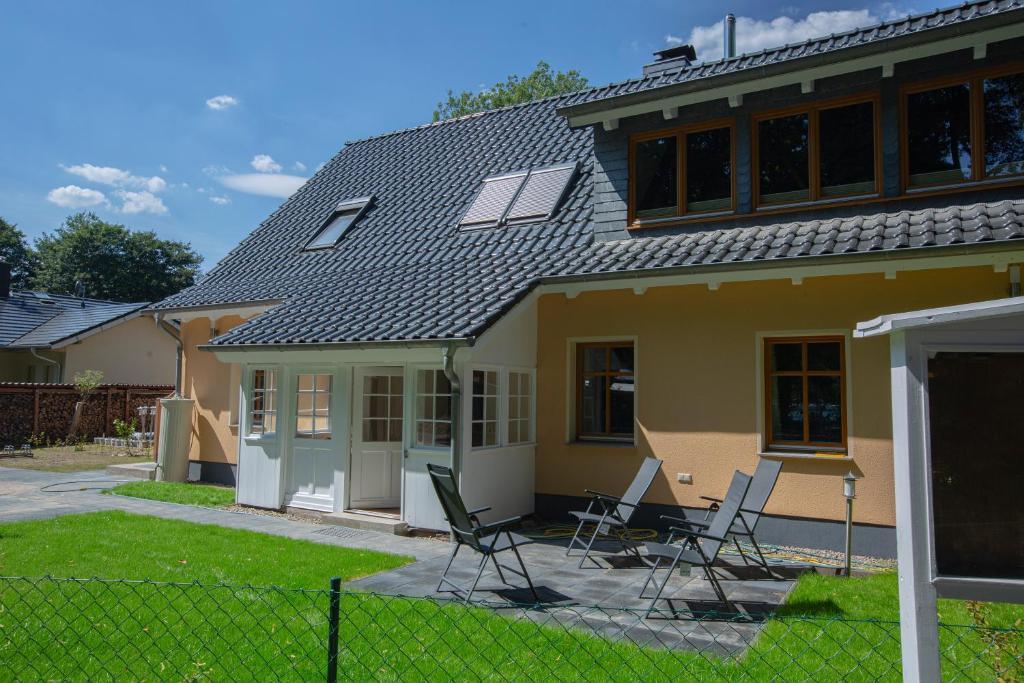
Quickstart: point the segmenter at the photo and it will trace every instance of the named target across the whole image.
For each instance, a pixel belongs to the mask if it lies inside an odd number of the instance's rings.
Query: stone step
[[[374,531],[382,533],[404,536],[408,535],[409,531],[408,525],[399,519],[375,515],[347,512],[326,513],[320,517],[320,521],[325,524],[329,524],[357,529]]]
[[[106,473],[112,475],[127,477],[145,480],[155,480],[157,464],[152,462],[144,463],[130,463],[110,465],[106,467]]]

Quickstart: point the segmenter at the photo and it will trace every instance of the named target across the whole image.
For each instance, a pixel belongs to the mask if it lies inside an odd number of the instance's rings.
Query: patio
[[[505,577],[517,587],[503,586],[490,563],[473,598],[473,604],[486,606],[500,614],[568,628],[585,629],[609,638],[651,647],[716,652],[722,655],[738,655],[754,640],[765,620],[785,599],[800,573],[811,570],[809,566],[772,561],[773,569],[780,578],[772,579],[761,568],[746,566],[734,547],[728,555],[724,550],[716,567],[735,613],[719,602],[699,566],[688,575],[685,567],[672,576],[654,615],[643,618],[651,600],[637,596],[650,566],[636,557],[625,556],[617,542],[599,541],[590,561],[578,568],[580,551],[566,557],[567,538],[541,538],[521,548],[522,557],[543,604],[534,607],[533,597],[523,580],[508,572]],[[436,593],[439,578],[448,558],[439,556],[346,584],[349,588],[383,594],[454,600],[461,599],[450,592]],[[464,548],[459,553],[448,576],[459,585],[470,585],[481,557]],[[510,554],[498,558],[505,565],[515,560]]]

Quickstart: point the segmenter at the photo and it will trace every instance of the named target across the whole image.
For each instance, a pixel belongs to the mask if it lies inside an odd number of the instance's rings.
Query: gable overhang
[[[564,107],[558,110],[573,128],[601,124],[607,131],[617,128],[620,119],[661,111],[668,118],[681,107],[716,100],[726,100],[734,107],[742,105],[743,95],[797,84],[806,89],[817,80],[879,68],[882,77],[892,77],[897,64],[963,50],[972,50],[974,59],[984,58],[990,44],[1024,37],[1024,9],[1008,12],[832,51],[671,85]]]
[[[159,320],[175,320],[181,323],[203,318],[217,319],[227,316],[236,316],[247,319],[263,313],[272,308],[284,302],[280,299],[262,299],[256,300],[228,303],[220,303],[171,308],[151,308],[147,310]]]

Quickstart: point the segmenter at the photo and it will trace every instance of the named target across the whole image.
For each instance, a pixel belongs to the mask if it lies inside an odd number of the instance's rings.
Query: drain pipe
[[[461,382],[454,368],[454,357],[457,349],[453,343],[442,347],[443,371],[451,386],[451,457],[453,470],[457,475],[461,468],[460,456],[461,434]]]
[[[174,389],[174,397],[181,397],[182,379],[181,381],[183,352],[181,338],[179,329],[167,322],[161,313],[156,313],[154,317],[157,324],[161,329],[175,340],[176,346],[176,363]]]
[[[1021,295],[1021,271],[1020,266],[1014,265],[1009,267],[1010,289],[1010,297],[1016,297]]]
[[[30,354],[37,359],[54,366],[57,368],[57,374],[56,383],[63,383],[62,368],[61,363],[57,360],[47,358],[38,354],[35,347],[30,347],[29,350]]]

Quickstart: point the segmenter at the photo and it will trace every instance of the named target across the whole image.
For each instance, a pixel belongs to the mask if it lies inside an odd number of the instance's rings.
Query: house
[[[171,385],[174,381],[177,345],[173,337],[156,325],[152,316],[146,312],[148,302],[122,303],[32,291],[10,291],[9,267],[0,263],[0,382],[70,383],[75,375],[87,370],[100,370],[107,384]]]
[[[193,475],[236,484],[239,503],[270,508],[286,506],[322,511],[385,511],[416,527],[445,528],[425,471],[426,463],[452,463],[468,503],[490,505],[492,518],[535,512],[556,520],[590,489],[620,492],[647,454],[665,461],[649,496],[653,513],[701,503],[700,495],[721,495],[734,469],[752,471],[761,457],[785,460],[763,529],[767,540],[815,548],[842,545],[843,476],[859,477],[854,516],[858,551],[890,555],[895,548],[889,351],[886,339],[853,337],[857,323],[885,314],[999,298],[1019,292],[1024,249],[1024,61],[1024,1],[976,2],[761,52],[704,63],[686,46],[663,51],[633,80],[350,142],[196,285],[154,306],[159,316],[182,324],[184,394],[194,400]]]

